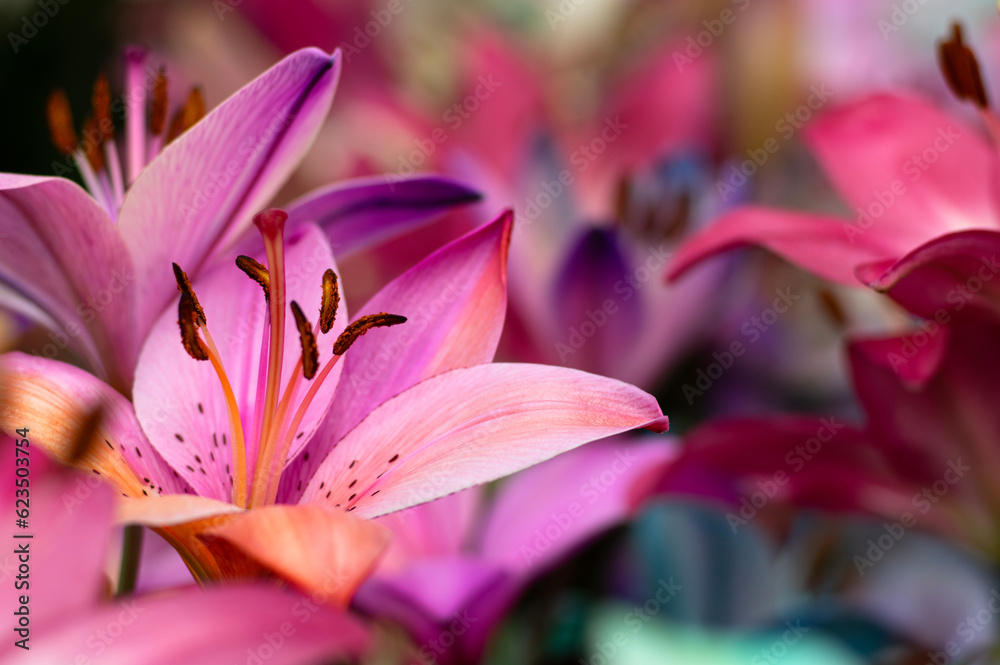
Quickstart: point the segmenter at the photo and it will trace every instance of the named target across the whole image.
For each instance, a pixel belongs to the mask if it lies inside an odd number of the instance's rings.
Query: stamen
[[[291,301],[291,307],[296,324],[299,333],[302,350],[302,369],[304,378],[310,380],[314,377],[318,369],[318,360],[319,358],[315,335],[313,333],[312,327],[297,302]]]
[[[348,325],[335,342],[333,350],[334,355],[343,355],[355,341],[369,330],[376,327],[387,327],[404,323],[407,319],[403,316],[385,313],[381,313],[364,316]]]
[[[337,311],[339,307],[340,297],[337,277],[332,269],[327,269],[323,275],[322,286],[322,298],[320,316],[320,329],[325,334],[331,330],[334,324]]]
[[[220,381],[226,401],[227,410],[233,441],[232,451],[235,466],[233,494],[233,502],[238,506],[247,507],[248,481],[246,455],[246,446],[237,402],[229,380],[221,360],[221,356],[207,327],[203,325],[202,330],[204,334],[208,355]]]
[[[236,266],[262,287],[266,301],[270,302],[270,279],[268,269],[253,258],[245,255],[239,255],[236,260]]]
[[[73,126],[71,110],[67,97],[62,90],[54,90],[49,97],[47,104],[47,114],[51,140],[64,155],[70,155],[75,151],[78,145],[78,139]]]
[[[90,116],[84,126],[84,140],[81,145],[85,155],[90,165],[94,172],[99,172],[103,170],[104,166],[104,158],[101,149],[103,142],[103,136],[98,127],[96,117]]]
[[[205,114],[205,108],[203,96],[200,88],[196,87],[190,91],[187,101],[183,107],[174,115],[169,132],[167,136],[167,142],[169,143],[196,124]]]
[[[974,52],[964,44],[961,26],[957,22],[952,27],[953,33],[949,40],[940,42],[938,46],[939,63],[945,79],[954,95],[960,99],[969,101],[977,105],[981,109],[987,109],[989,105],[978,62]]]
[[[183,292],[180,298],[178,311],[179,315],[178,322],[181,332],[181,338],[184,348],[189,355],[196,360],[202,361],[209,360],[208,352],[198,335],[198,318],[197,309],[191,297],[187,292]]]
[[[162,133],[166,123],[167,108],[168,102],[168,82],[165,67],[161,66],[158,71],[154,87],[152,104],[149,123],[149,131],[154,136],[158,136]]]
[[[95,82],[92,97],[92,105],[97,127],[101,134],[103,139],[114,137],[114,126],[111,116],[111,98],[109,82],[105,75],[101,74]]]
[[[193,305],[194,311],[197,316],[196,325],[202,326],[207,324],[207,320],[205,313],[198,300],[194,292],[188,277],[184,271],[176,263],[172,263],[175,279],[177,282],[178,290],[189,297]]]
[[[103,419],[104,415],[104,406],[100,405],[87,416],[77,433],[74,441],[69,453],[68,462],[71,465],[76,465],[86,454],[94,441]]]

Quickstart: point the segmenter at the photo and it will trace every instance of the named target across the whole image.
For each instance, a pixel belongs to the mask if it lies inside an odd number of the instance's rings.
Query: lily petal
[[[828,280],[850,286],[859,286],[854,270],[857,265],[893,259],[903,255],[910,246],[906,238],[888,238],[883,234],[863,233],[847,220],[832,217],[747,206],[724,215],[682,245],[669,265],[668,279],[675,280],[699,263],[712,256],[735,248],[753,245],[762,246],[791,262]]]
[[[286,665],[359,655],[368,645],[368,634],[357,620],[344,613],[318,607],[304,614],[311,620],[302,621],[304,608],[314,607],[302,596],[268,587],[248,585],[208,589],[190,588],[177,593],[115,603],[51,627],[31,643],[33,663],[74,662],[82,654],[100,658],[101,665],[130,665],[140,662],[155,665],[186,663],[193,665],[240,662],[247,659],[247,653],[264,653],[262,646],[271,654],[267,662]],[[111,643],[95,642],[93,637],[106,631],[109,625],[123,625],[123,617],[131,621]],[[285,624],[294,624],[294,635],[284,638],[280,648],[269,647],[263,636],[280,635]]]
[[[455,370],[427,379],[381,405],[340,441],[307,484],[304,501],[322,501],[352,510],[355,506],[362,517],[374,517],[423,502],[513,473],[591,440],[642,427],[663,432],[668,425],[654,398],[631,385],[573,370],[536,365],[492,364]]]
[[[987,230],[970,230],[948,234],[931,240],[890,265],[886,262],[861,266],[857,270],[858,278],[876,290],[888,293],[892,298],[915,314],[947,323],[953,315],[965,308],[1000,314],[1000,280],[995,279],[1000,270],[997,255],[1000,251],[1000,232]]]
[[[834,110],[819,117],[806,128],[805,135],[828,176],[853,210],[862,208],[869,211],[873,221],[865,233],[903,242],[908,246],[897,256],[941,234],[971,228],[1000,229],[1000,210],[996,196],[998,161],[994,151],[978,132],[919,98],[888,94],[878,94]]]
[[[128,390],[137,351],[133,320],[134,267],[123,242],[105,211],[79,186],[67,179],[0,174],[0,283],[36,308],[17,307],[19,301],[4,297],[0,301],[28,315],[43,313],[49,318],[39,322],[59,325],[53,333],[56,352],[68,345],[80,351],[95,370],[121,390]]]
[[[168,494],[191,492],[191,487],[177,475],[145,437],[129,402],[117,391],[85,371],[63,363],[20,353],[0,355],[0,430],[13,434],[17,428],[30,427],[33,443],[55,459],[101,475],[126,496],[137,497],[162,492]],[[73,462],[72,458],[80,433],[89,417],[98,407],[103,408],[103,416],[93,443]]]
[[[406,323],[359,339],[345,355],[341,380],[342,390],[337,391],[329,416],[308,446],[309,460],[302,456],[294,461],[284,476],[280,496],[295,497],[299,482],[310,478],[336,443],[376,407],[395,395],[425,379],[453,369],[490,363],[498,345],[506,308],[506,260],[513,218],[509,211],[495,221],[441,249],[382,289],[360,311],[361,315],[385,311],[406,316]]]
[[[344,181],[308,194],[288,206],[289,225],[304,222],[314,222],[326,232],[337,256],[341,258],[425,224],[454,207],[479,201],[482,197],[479,193],[453,179],[440,176],[417,176],[405,178],[390,175]]]
[[[248,511],[220,528],[214,535],[229,542],[272,571],[315,596],[321,594],[330,605],[346,606],[357,588],[369,575],[390,540],[390,530],[374,522],[360,519],[320,504],[298,506],[274,505]]]
[[[525,574],[534,567],[536,575],[600,532],[627,518],[631,511],[630,490],[635,479],[651,467],[669,463],[676,455],[676,448],[667,441],[639,442],[619,437],[585,445],[518,473],[504,483],[498,493],[478,547],[485,557],[509,570]],[[548,533],[554,524],[560,534],[542,550],[534,546],[539,532]],[[565,518],[570,522],[556,522]]]
[[[235,472],[228,412],[220,381],[210,363],[193,360],[181,345],[175,308],[165,311],[151,332],[137,366],[134,393],[135,412],[151,442],[201,496],[229,501],[232,491],[231,475]],[[258,444],[251,439],[262,340],[268,311],[260,286],[232,264],[220,265],[193,285],[206,313],[209,329],[215,341],[238,405],[247,446],[248,470],[252,475]],[[319,312],[322,295],[322,276],[326,268],[337,269],[324,233],[309,223],[289,233],[286,239],[285,262],[288,301],[296,300],[306,312]],[[342,363],[333,369],[300,425],[303,436],[296,440],[301,445],[326,413],[336,388]],[[286,329],[282,387],[288,384],[302,351],[291,319]],[[342,307],[332,331],[317,335],[320,362],[326,362],[332,355],[333,342],[346,326],[347,316]],[[300,381],[299,392],[305,392],[304,381]]]
[[[340,71],[340,54],[329,55],[315,48],[294,52],[227,100],[170,145],[144,170],[128,192],[119,215],[119,229],[137,264],[137,285],[139,293],[138,332],[144,334],[176,294],[171,269],[171,261],[182,265],[193,278],[206,266],[214,253],[222,250],[250,224],[252,215],[271,199],[308,148],[329,108]]]

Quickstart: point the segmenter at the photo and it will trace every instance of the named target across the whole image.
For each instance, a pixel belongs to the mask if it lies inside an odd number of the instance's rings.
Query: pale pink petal
[[[208,361],[196,361],[182,347],[175,303],[158,319],[142,351],[136,373],[134,396],[136,414],[151,442],[200,495],[222,500],[230,500],[234,467],[232,456],[233,439],[220,380]],[[208,328],[217,346],[238,403],[245,438],[251,438],[261,347],[267,310],[262,288],[230,262],[225,262],[192,285],[206,313]],[[322,275],[327,268],[337,270],[325,236],[317,227],[307,224],[289,233],[286,239],[285,265],[288,301],[296,300],[315,326],[322,296]],[[321,387],[299,430],[305,434],[295,441],[301,446],[326,412],[335,391],[341,365],[337,366]],[[287,317],[282,386],[287,384],[302,353],[299,339],[290,311]],[[331,358],[333,343],[348,321],[343,307],[331,332],[316,336],[321,363]],[[257,441],[249,441],[247,459],[250,472],[256,459]],[[300,381],[299,395],[309,387]],[[263,253],[255,258],[264,263]]]
[[[151,527],[174,526],[227,514],[244,512],[243,509],[230,503],[199,496],[182,494],[172,494],[163,496],[134,498],[123,498],[116,504],[115,521],[124,524],[138,524]]]
[[[376,521],[390,529],[393,537],[388,549],[380,564],[379,574],[388,574],[399,571],[418,559],[458,556],[469,543],[470,535],[477,526],[481,509],[484,503],[483,488],[478,486],[380,517]]]
[[[145,437],[130,403],[114,389],[83,370],[60,362],[17,353],[0,355],[0,430],[13,434],[16,429],[28,426],[31,430],[33,444],[57,460],[68,463],[78,442],[80,432],[90,415],[100,406],[103,410],[103,417],[94,440],[74,464],[81,469],[96,472],[121,492],[132,497],[190,492],[191,488],[167,463]],[[155,407],[169,410],[170,403],[157,403]]]
[[[455,370],[427,379],[381,405],[342,439],[309,481],[302,500],[321,501],[350,510],[357,508],[360,516],[375,517],[513,473],[586,442],[641,427],[663,432],[668,424],[653,397],[629,385],[573,370],[535,365],[493,364]]]
[[[131,384],[131,374],[137,353],[133,309],[135,271],[129,252],[105,211],[80,187],[66,179],[0,174],[0,283],[38,309],[18,309],[27,314],[45,313],[44,323],[57,326],[39,352],[52,357],[68,346],[81,352],[94,369],[120,389],[127,391]],[[5,296],[3,304],[18,304]]]
[[[329,109],[340,70],[340,57],[309,48],[287,57],[231,97],[170,145],[143,171],[126,196],[119,218],[119,228],[136,262],[140,308],[137,329],[144,334],[176,294],[170,262],[181,264],[192,277],[207,267],[212,256],[249,226],[252,216],[272,198],[304,154]]]
[[[490,362],[495,352],[503,324],[506,306],[506,259],[513,214],[507,213],[493,222],[443,248],[386,286],[361,308],[360,314],[387,312],[407,316],[407,322],[386,330],[376,330],[359,339],[345,355],[343,374],[329,416],[307,448],[310,457],[295,460],[285,476],[282,496],[295,496],[299,481],[310,478],[333,446],[352,428],[384,401],[423,380],[446,371]]]

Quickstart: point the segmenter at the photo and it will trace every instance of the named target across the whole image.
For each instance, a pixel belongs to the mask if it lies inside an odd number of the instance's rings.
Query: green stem
[[[118,589],[116,595],[121,596],[130,594],[134,591],[136,584],[142,547],[144,528],[139,525],[129,525],[124,528],[122,554]]]

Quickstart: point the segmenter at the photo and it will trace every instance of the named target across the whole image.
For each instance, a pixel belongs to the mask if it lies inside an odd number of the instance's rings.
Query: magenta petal
[[[726,214],[682,245],[669,266],[668,278],[674,280],[707,258],[731,249],[752,245],[762,246],[797,265],[832,281],[851,286],[859,285],[853,270],[857,265],[895,258],[904,254],[910,247],[905,238],[893,239],[872,233],[857,233],[849,222],[838,218],[788,212],[764,208],[746,207]]]
[[[87,610],[96,603],[104,591],[105,583],[104,564],[109,545],[110,525],[115,494],[110,486],[90,474],[76,473],[57,466],[31,444],[32,432],[28,431],[28,442],[19,449],[21,454],[15,456],[15,439],[0,435],[0,448],[3,452],[0,470],[4,475],[2,506],[5,513],[14,517],[16,509],[24,509],[23,494],[21,505],[15,505],[15,468],[15,459],[29,458],[28,528],[14,531],[10,549],[0,560],[8,577],[10,588],[3,593],[4,603],[2,609],[6,616],[12,616],[19,605],[14,587],[18,558],[13,551],[20,544],[30,550],[30,592],[30,617],[35,626],[50,625],[62,617],[72,616]],[[31,643],[33,647],[45,638],[36,633]],[[10,646],[11,640],[4,643],[4,647]],[[20,538],[30,533],[32,538]]]
[[[138,662],[153,665],[215,665],[219,663],[256,662],[252,657],[268,663],[289,665],[355,656],[368,646],[368,634],[357,620],[346,614],[312,604],[307,597],[262,586],[231,586],[204,590],[191,588],[167,595],[134,598],[115,602],[46,628],[32,637],[31,648],[32,662],[75,663],[80,655],[89,656],[88,662],[99,662],[103,665],[133,665]],[[112,641],[98,637],[115,634],[110,626],[119,626],[120,632]]]
[[[295,167],[316,134],[330,106],[340,69],[340,59],[313,48],[293,53],[232,96],[169,146],[143,171],[126,196],[119,218],[119,228],[137,264],[141,309],[137,328],[143,334],[176,294],[170,262],[181,264],[193,278],[207,265],[208,260],[250,224],[252,215],[264,207]]]
[[[858,277],[875,289],[886,292],[895,300],[914,313],[946,324],[959,311],[977,309],[996,314],[1000,313],[1000,262],[996,259],[1000,251],[1000,232],[987,230],[968,230],[941,236],[919,247],[891,265],[883,263],[861,266],[858,270]]]
[[[630,490],[635,480],[649,468],[666,463],[676,455],[676,450],[669,440],[641,441],[620,437],[585,445],[514,475],[503,484],[496,497],[478,547],[484,557],[524,577],[541,574],[545,569],[604,530],[626,519],[631,511]]]
[[[506,255],[513,219],[510,213],[444,247],[386,286],[361,308],[359,315],[386,312],[407,316],[407,322],[393,328],[375,331],[357,340],[344,357],[341,382],[328,418],[317,435],[308,445],[309,459],[296,459],[283,479],[282,496],[298,485],[298,480],[310,478],[334,445],[377,406],[422,380],[453,369],[478,365],[491,362],[498,343],[506,311]]]
[[[455,180],[439,176],[419,176],[403,178],[390,175],[346,181],[313,192],[299,199],[287,207],[290,225],[301,222],[314,222],[326,231],[336,256],[340,258],[415,228],[456,206],[480,201],[480,194]]]
[[[998,182],[997,161],[994,149],[975,130],[920,99],[880,93],[829,112],[807,126],[806,136],[828,175],[853,210],[861,208],[870,212],[872,223],[865,233],[907,240],[908,250],[941,234],[971,228],[1000,228],[1000,210],[996,196]]]
[[[539,365],[492,364],[450,371],[425,380],[382,404],[343,438],[308,481],[302,501],[326,501],[340,507],[355,506],[361,517],[374,517],[423,502],[513,473],[590,441],[637,428],[665,431],[667,423],[653,397],[630,385],[578,371]]]
[[[0,174],[0,287],[7,286],[18,298],[2,297],[0,302],[10,305],[50,326],[57,326],[49,338],[51,344],[35,351],[53,357],[68,345],[79,350],[95,369],[122,391],[129,388],[137,350],[134,336],[133,283],[136,277],[130,256],[112,222],[102,208],[75,183],[65,179]]]

